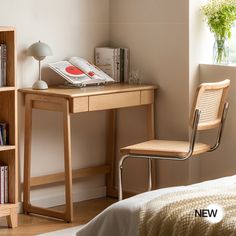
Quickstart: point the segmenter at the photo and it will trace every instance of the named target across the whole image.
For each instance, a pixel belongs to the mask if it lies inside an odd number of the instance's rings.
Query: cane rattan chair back
[[[198,130],[205,130],[215,128],[219,126],[221,122],[222,115],[224,108],[228,91],[229,86],[230,84],[230,80],[226,79],[226,80],[216,83],[204,83],[199,86],[196,92],[195,98],[191,114],[190,124],[192,127],[194,119],[194,116],[196,109],[200,110],[201,114],[200,113],[200,118],[198,126]]]

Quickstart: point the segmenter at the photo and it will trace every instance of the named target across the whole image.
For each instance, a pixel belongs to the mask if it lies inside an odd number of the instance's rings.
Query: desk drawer
[[[110,109],[127,107],[131,106],[135,106],[140,105],[140,91],[136,91],[132,92],[127,92],[110,94],[102,95],[90,96],[89,99],[89,111],[103,110]]]
[[[70,111],[71,113],[86,112],[88,111],[88,97],[80,97],[76,98],[73,98],[71,101]]]
[[[150,104],[154,103],[154,90],[144,90],[146,91],[141,91],[141,104],[143,105]]]

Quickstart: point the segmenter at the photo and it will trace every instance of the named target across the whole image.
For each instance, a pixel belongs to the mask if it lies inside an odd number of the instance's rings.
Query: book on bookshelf
[[[7,203],[9,202],[8,189],[9,189],[8,186],[8,180],[9,176],[8,172],[9,174],[8,170],[8,166],[3,167],[5,168],[4,171],[4,202]]]
[[[8,145],[9,143],[8,131],[8,127],[7,123],[0,123],[0,146],[3,145]]]
[[[49,63],[49,67],[61,76],[70,84],[76,86],[83,86],[97,84],[103,84],[109,82],[114,82],[114,80],[108,75],[102,71],[102,70],[86,60],[80,57],[73,57],[66,61],[62,61],[51,63]]]
[[[129,49],[125,48],[120,48],[102,47],[99,47],[95,48],[95,62],[96,66],[97,66],[104,71],[116,81],[114,82],[128,82],[129,72]]]
[[[0,204],[4,204],[9,202],[9,197],[8,188],[9,190],[8,185],[8,166],[6,165],[1,165],[0,163]]]
[[[0,46],[0,87],[5,86],[7,85],[6,78],[6,69],[7,53],[7,49],[6,44],[1,43]]]

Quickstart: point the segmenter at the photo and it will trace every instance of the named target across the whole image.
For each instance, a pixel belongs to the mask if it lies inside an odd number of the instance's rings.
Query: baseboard
[[[106,196],[106,189],[105,185],[100,187],[89,189],[87,189],[76,191],[73,192],[73,202],[78,202],[92,199],[104,197]],[[31,201],[32,205],[35,205],[41,207],[45,207],[47,208],[65,204],[65,199],[64,192],[60,193],[62,194],[49,195],[41,196],[40,198],[36,198]],[[19,213],[22,213],[23,211],[23,204],[21,201],[19,204]]]

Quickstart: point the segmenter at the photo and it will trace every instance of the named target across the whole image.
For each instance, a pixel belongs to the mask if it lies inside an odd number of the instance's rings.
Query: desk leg
[[[25,214],[29,213],[30,197],[30,183],[31,163],[31,150],[32,130],[32,101],[26,94],[25,101],[25,133],[24,152],[24,188],[23,193],[24,191],[23,200],[23,204],[24,212]]]
[[[147,106],[147,124],[148,140],[156,139],[155,138],[155,122],[154,107],[154,103]],[[152,189],[157,189],[157,162],[156,160],[152,160]]]
[[[73,210],[72,191],[72,175],[71,156],[71,129],[70,120],[69,105],[69,101],[65,98],[63,109],[63,116],[64,136],[64,152],[65,172],[65,184],[66,204],[66,221],[68,222],[72,222],[73,220]]]
[[[114,108],[114,110],[109,110],[108,113],[108,117],[107,136],[107,143],[106,164],[110,166],[111,168],[111,172],[106,175],[107,195],[108,196],[113,197],[117,197],[117,191],[115,190],[115,186],[116,166],[116,130],[117,122],[116,118],[117,112]]]

